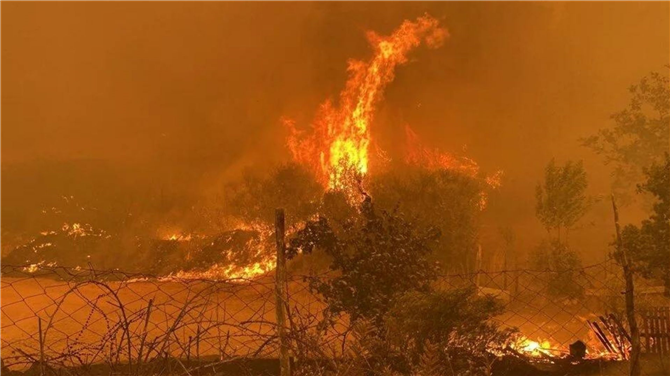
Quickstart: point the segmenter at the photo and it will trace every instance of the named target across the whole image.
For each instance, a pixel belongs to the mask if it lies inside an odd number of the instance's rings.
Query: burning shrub
[[[64,223],[61,228],[50,231],[44,231],[27,243],[17,247],[3,258],[2,262],[15,265],[30,264],[41,264],[73,266],[77,265],[86,266],[90,262],[99,265],[105,265],[110,261],[108,256],[109,250],[114,248],[115,240],[107,233],[88,224],[75,223],[71,224]]]

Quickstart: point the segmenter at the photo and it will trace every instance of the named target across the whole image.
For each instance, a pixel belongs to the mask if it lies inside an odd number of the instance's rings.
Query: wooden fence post
[[[276,305],[277,333],[280,345],[279,359],[280,371],[280,376],[290,376],[290,364],[288,343],[288,339],[286,333],[286,324],[285,301],[287,296],[286,287],[286,266],[285,243],[285,217],[283,209],[276,209],[275,214],[275,228],[277,252],[276,261],[276,278],[275,285]]]
[[[613,209],[616,234],[616,249],[622,265],[625,282],[625,300],[627,320],[629,324],[631,339],[630,365],[629,372],[630,376],[640,376],[640,367],[639,358],[641,350],[640,347],[640,334],[635,314],[634,299],[634,286],[632,264],[627,253],[625,245],[623,243],[619,221],[618,209],[615,201],[614,194],[611,198]]]
[[[38,329],[39,339],[40,361],[40,375],[43,376],[45,375],[44,354],[44,340],[42,328],[42,321],[40,317],[38,317]]]

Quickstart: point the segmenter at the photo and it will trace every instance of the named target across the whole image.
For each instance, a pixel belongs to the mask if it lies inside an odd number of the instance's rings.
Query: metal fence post
[[[280,376],[290,376],[290,364],[288,343],[288,339],[286,333],[286,323],[285,300],[287,296],[286,287],[286,266],[285,243],[285,217],[283,209],[276,209],[275,214],[275,228],[277,252],[276,261],[275,287],[276,303],[277,334],[280,342],[279,362],[280,368]]]

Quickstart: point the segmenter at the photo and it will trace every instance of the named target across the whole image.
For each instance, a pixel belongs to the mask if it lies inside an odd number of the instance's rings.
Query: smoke
[[[392,160],[401,158],[406,124],[433,147],[471,157],[486,171],[505,170],[504,184],[488,206],[493,221],[509,223],[520,234],[542,234],[533,216],[532,191],[548,159],[584,159],[593,194],[607,192],[609,172],[589,151],[580,147],[577,139],[609,125],[608,115],[625,107],[628,99],[627,87],[649,72],[663,70],[670,54],[667,32],[669,23],[668,3],[393,3],[3,3],[2,162],[3,194],[3,244],[15,234],[28,234],[44,224],[40,211],[60,205],[63,196],[76,196],[83,206],[147,217],[136,222],[182,227],[202,217],[193,208],[219,203],[226,184],[239,178],[246,168],[260,174],[291,158],[285,144],[287,134],[279,119],[288,114],[299,124],[309,124],[324,98],[336,98],[345,86],[347,59],[368,60],[371,53],[364,33],[370,29],[387,36],[406,19],[415,19],[427,12],[449,27],[450,41],[437,50],[417,49],[395,73],[369,131]],[[609,235],[609,209],[596,207],[586,223],[594,222],[601,236],[585,236],[588,246],[601,253]]]

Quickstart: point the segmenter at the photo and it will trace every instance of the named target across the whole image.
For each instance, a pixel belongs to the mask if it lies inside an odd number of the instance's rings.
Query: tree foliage
[[[379,207],[388,210],[396,209],[423,227],[434,227],[440,230],[441,236],[435,250],[435,257],[446,270],[474,270],[474,254],[477,248],[481,193],[483,188],[477,180],[459,173],[447,170],[433,170],[414,169],[410,170],[397,170],[376,176],[372,179],[370,191]]]
[[[648,219],[642,221],[641,226],[627,225],[622,232],[622,238],[623,244],[634,260],[638,269],[648,276],[656,276],[662,278],[665,284],[666,294],[670,295],[670,156],[666,151],[663,163],[655,164],[645,170],[646,181],[638,186],[639,191],[651,194],[655,199],[652,213]]]
[[[425,373],[430,370],[444,372],[450,368],[453,374],[476,374],[491,365],[494,357],[489,350],[493,346],[504,343],[510,332],[500,330],[488,320],[502,310],[492,298],[478,296],[475,289],[436,291],[433,282],[437,279],[438,265],[430,256],[440,234],[434,227],[424,227],[397,211],[378,210],[369,197],[353,212],[345,208],[341,197],[335,195],[328,200],[337,219],[332,219],[322,216],[305,224],[289,241],[288,256],[293,258],[300,254],[322,252],[328,255],[333,274],[328,276],[313,276],[309,278],[311,290],[320,293],[327,304],[326,317],[331,319],[340,314],[347,315],[351,323],[353,340],[351,361],[344,366],[355,373],[371,375]]]
[[[228,185],[226,193],[226,206],[232,215],[240,219],[251,222],[261,221],[271,225],[274,221],[274,208],[285,208],[287,215],[287,223],[291,225],[306,219],[317,211],[324,190],[316,181],[313,175],[302,167],[295,164],[285,164],[274,169],[269,175],[264,177],[248,172],[244,175],[241,181]]]
[[[357,322],[354,328],[354,336],[357,342],[353,347],[354,357],[358,374],[466,375],[490,374],[492,364],[496,357],[491,351],[496,349],[501,350],[515,331],[511,329],[502,330],[489,319],[502,312],[502,306],[491,297],[479,296],[474,288],[451,290],[412,291],[399,296],[385,316],[383,328],[377,328],[364,320]]]
[[[532,267],[537,270],[547,272],[547,278],[544,282],[548,295],[557,298],[577,299],[582,297],[584,293],[584,289],[582,277],[579,273],[579,268],[581,268],[581,262],[577,254],[557,239],[543,241],[531,254],[530,262]]]
[[[387,315],[387,326],[389,330],[389,338],[394,341],[405,351],[419,356],[423,354],[427,343],[438,344],[442,347],[449,348],[457,342],[456,337],[470,336],[484,338],[498,330],[489,322],[490,318],[502,313],[503,309],[499,302],[489,296],[478,296],[475,288],[465,288],[446,291],[412,292],[405,294],[399,298],[394,306]],[[488,346],[490,341],[470,341],[469,346]]]
[[[670,82],[667,76],[656,73],[652,73],[630,88],[631,97],[629,105],[624,109],[610,116],[614,122],[613,127],[599,130],[597,134],[583,140],[583,144],[604,157],[607,164],[613,165],[614,188],[620,196],[630,192],[643,177],[643,169],[654,163],[660,162],[670,143]]]
[[[548,231],[555,230],[560,240],[561,229],[568,230],[584,215],[590,205],[590,201],[585,193],[587,186],[586,172],[581,161],[577,162],[569,161],[562,166],[558,166],[553,158],[545,168],[544,182],[536,185],[536,215]]]
[[[352,321],[364,318],[380,324],[384,315],[398,295],[411,291],[427,290],[437,275],[437,265],[428,258],[431,248],[440,233],[432,229],[423,230],[394,212],[377,212],[368,198],[362,205],[358,214],[347,219],[343,222],[331,221],[322,216],[315,220],[307,222],[304,228],[298,231],[289,243],[288,256],[292,257],[299,253],[311,253],[318,249],[331,257],[331,269],[338,272],[337,276],[327,279],[315,278],[311,280],[311,288],[321,294],[328,305],[329,313],[334,314],[347,313]]]

